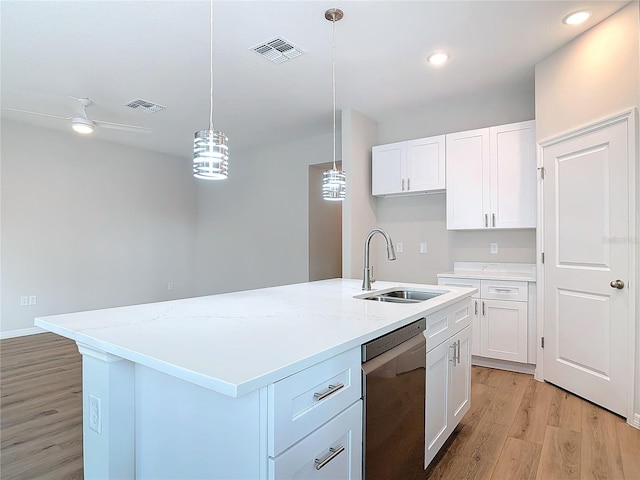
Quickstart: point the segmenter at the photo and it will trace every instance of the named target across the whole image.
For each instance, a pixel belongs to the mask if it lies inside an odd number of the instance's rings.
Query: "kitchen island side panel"
[[[135,369],[135,438],[136,478],[157,480],[182,478],[233,479],[266,479],[266,391],[258,390],[237,398],[227,396],[138,364]]]

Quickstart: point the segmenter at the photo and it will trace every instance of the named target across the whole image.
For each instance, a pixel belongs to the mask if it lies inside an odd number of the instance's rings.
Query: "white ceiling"
[[[336,64],[337,108],[351,107],[378,121],[403,109],[426,108],[438,99],[524,82],[532,83],[535,64],[561,46],[630,2],[626,1],[482,1],[266,1],[214,1],[214,127],[228,134],[230,151],[331,131],[331,23],[323,18],[326,8],[342,8],[345,18],[336,24]],[[96,119],[151,127],[151,134],[97,128],[93,137],[190,158],[194,131],[208,129],[209,109],[209,1],[13,1],[1,0],[1,106],[67,116],[80,114],[79,105],[67,96],[88,97],[96,101],[87,114]],[[304,50],[305,54],[280,65],[270,63],[249,48],[279,35]],[[67,121],[21,114],[2,109],[2,118],[63,130],[71,128]],[[595,13],[584,26],[566,26],[560,21],[568,12],[585,7]],[[166,110],[152,114],[129,109],[123,105],[137,97],[167,106]],[[440,49],[450,52],[451,59],[445,67],[435,68],[425,61],[428,54]]]

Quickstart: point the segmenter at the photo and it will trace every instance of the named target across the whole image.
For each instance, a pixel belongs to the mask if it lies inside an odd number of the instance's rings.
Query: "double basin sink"
[[[449,292],[445,290],[430,290],[398,287],[398,288],[387,289],[378,291],[370,292],[366,294],[356,296],[355,298],[382,302],[397,303],[417,303],[432,299]]]

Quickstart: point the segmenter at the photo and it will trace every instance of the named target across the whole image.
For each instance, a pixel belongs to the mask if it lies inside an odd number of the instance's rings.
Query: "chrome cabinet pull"
[[[322,468],[331,461],[342,452],[346,449],[343,445],[336,447],[329,447],[329,453],[324,459],[320,459],[316,458],[314,461],[316,470],[320,470]]]
[[[330,384],[327,389],[323,392],[319,392],[314,393],[314,397],[316,401],[320,401],[329,396],[333,394],[344,387],[345,385],[342,383],[335,384],[337,385]]]
[[[495,288],[493,289],[497,292],[504,293],[511,293],[512,291],[512,289],[508,288]]]
[[[451,349],[453,349],[452,357],[450,360],[453,364],[454,368],[456,364],[456,346],[455,341],[453,344],[448,347]]]
[[[485,303],[483,300],[482,305],[482,315],[485,316]]]
[[[407,191],[410,191],[410,178],[407,178]]]
[[[405,189],[405,180],[403,177],[402,182],[402,191],[406,190]]]
[[[474,304],[474,314],[477,315],[478,313],[478,302],[476,299],[474,302],[475,306]]]
[[[457,360],[458,366],[461,362],[461,345],[460,340],[457,340],[456,344],[457,346]]]
[[[623,289],[625,285],[623,280],[618,279],[610,282],[610,286],[613,288],[619,289]]]
[[[484,215],[485,219],[485,227],[486,229],[489,225],[488,224],[488,214],[486,214]]]
[[[493,213],[492,216],[492,226],[494,227],[496,226],[495,213]]]

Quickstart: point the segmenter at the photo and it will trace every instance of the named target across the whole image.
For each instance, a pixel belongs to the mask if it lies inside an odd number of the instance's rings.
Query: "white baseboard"
[[[0,340],[5,339],[18,337],[36,334],[44,333],[47,331],[38,327],[30,327],[32,328],[19,329],[15,330],[11,330],[3,332],[0,332]]]
[[[640,415],[639,413],[635,413],[632,418],[629,419],[628,423],[636,428],[640,429]]]
[[[536,364],[528,364],[516,362],[506,361],[477,356],[472,356],[472,365],[475,365],[492,368],[511,371],[533,375],[535,372]]]

